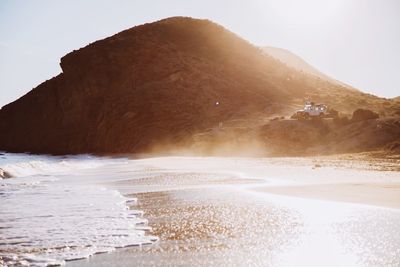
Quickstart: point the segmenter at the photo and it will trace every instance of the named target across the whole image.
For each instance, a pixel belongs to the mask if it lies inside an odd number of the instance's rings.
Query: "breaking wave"
[[[76,170],[80,170],[94,168],[109,164],[121,162],[120,159],[99,158],[87,155],[79,156],[64,157],[50,156],[30,155],[22,154],[8,154],[0,157],[0,169],[12,177],[23,177],[37,175],[50,175],[59,174]]]
[[[125,159],[96,158],[91,156],[63,157],[37,156],[18,154],[7,154],[0,157],[0,167],[6,172],[11,174],[14,178],[0,180],[0,265],[11,266],[45,266],[63,263],[68,260],[84,258],[97,253],[110,251],[120,247],[148,244],[155,242],[157,238],[146,235],[148,229],[147,222],[140,211],[131,210],[130,206],[134,205],[136,200],[124,197],[117,191],[104,187],[101,182],[110,181],[116,177],[115,169],[129,160]]]

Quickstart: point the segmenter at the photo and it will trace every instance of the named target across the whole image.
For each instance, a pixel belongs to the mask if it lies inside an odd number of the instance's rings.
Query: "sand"
[[[347,202],[386,207],[400,209],[400,180],[399,183],[360,183],[338,184],[331,184],[296,186],[268,187],[257,188],[256,190],[268,193],[307,198],[312,198],[324,200]]]
[[[158,236],[160,240],[157,245],[119,249],[112,253],[97,255],[86,260],[69,262],[67,266],[266,266],[396,266],[400,264],[400,242],[397,237],[400,230],[400,177],[399,172],[391,171],[393,163],[357,161],[343,160],[336,158],[282,158],[254,160],[250,159],[190,159],[177,158],[146,160],[140,162],[157,162],[157,168],[151,169],[162,175],[116,182],[116,187],[139,199],[138,205],[130,208],[144,211],[144,217],[149,220],[150,234]],[[221,174],[205,175],[200,171],[205,161],[208,165],[206,171],[212,172],[219,168],[228,168],[232,173],[242,169],[241,177],[225,177]]]

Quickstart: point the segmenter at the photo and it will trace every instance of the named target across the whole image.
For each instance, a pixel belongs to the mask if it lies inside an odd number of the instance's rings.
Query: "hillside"
[[[288,66],[222,27],[210,21],[179,17],[175,17],[134,27],[70,53],[61,59],[62,73],[40,85],[18,100],[0,109],[0,150],[23,152],[62,154],[89,153],[140,153],[165,150],[169,147],[182,148],[193,146],[198,136],[222,125],[246,128],[261,127],[267,119],[276,114],[290,114],[308,96],[318,102],[322,101],[347,114],[359,107],[372,109],[380,113],[392,114],[397,110],[399,103],[359,92],[317,77],[306,74]]]
[[[317,88],[317,93],[309,92],[307,96],[317,102],[323,102],[345,113],[349,114],[357,108],[364,108],[373,110],[383,115],[387,115],[396,113],[399,107],[395,99],[384,99],[368,94],[362,92],[321,72],[299,56],[285,49],[266,46],[261,48],[265,54],[279,61],[288,67],[298,71],[308,77],[308,82],[313,84],[311,85]]]
[[[337,85],[346,87],[350,89],[354,89],[347,85],[328,76],[318,70],[303,59],[299,56],[285,49],[281,48],[266,46],[267,47],[262,47],[263,51],[268,55],[273,57],[278,60],[290,67],[303,72],[317,77],[321,79],[326,80],[332,83]]]

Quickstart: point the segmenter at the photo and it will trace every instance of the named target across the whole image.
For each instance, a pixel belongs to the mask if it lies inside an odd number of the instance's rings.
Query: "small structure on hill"
[[[329,111],[327,106],[323,104],[314,104],[316,103],[310,101],[306,101],[304,106],[302,110],[297,110],[295,114],[291,116],[293,117],[292,118],[301,120],[305,120],[311,118],[325,118],[330,117]]]

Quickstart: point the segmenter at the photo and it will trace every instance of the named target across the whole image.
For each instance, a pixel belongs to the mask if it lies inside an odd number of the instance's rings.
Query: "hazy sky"
[[[0,0],[0,106],[18,98],[45,80],[57,75],[61,70],[59,66],[60,57],[91,42],[106,37],[133,26],[167,17],[180,15],[211,19],[257,45],[263,46],[267,45],[285,48],[297,54],[323,72],[364,91],[386,97],[400,96],[400,0],[334,0],[330,1],[316,0],[251,0],[246,1],[224,0],[203,0],[199,1],[183,0],[133,0],[129,1],[71,0],[60,1],[50,0]]]

